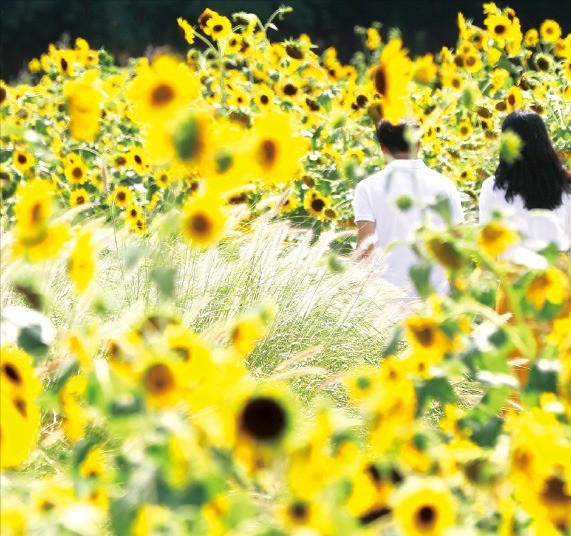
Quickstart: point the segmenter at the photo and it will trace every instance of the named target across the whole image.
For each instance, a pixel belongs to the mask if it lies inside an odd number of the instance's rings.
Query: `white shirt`
[[[354,203],[355,221],[375,222],[376,246],[385,249],[390,243],[409,240],[423,223],[423,214],[427,215],[429,223],[433,225],[444,225],[442,218],[432,210],[426,208],[440,193],[449,200],[453,224],[463,223],[464,218],[459,195],[454,184],[450,179],[426,166],[421,160],[409,159],[394,159],[382,170],[361,181],[356,187]],[[382,259],[384,269],[383,276],[386,280],[399,287],[411,287],[409,268],[419,260],[408,245],[402,244],[389,249]],[[444,270],[437,265],[431,272],[431,281],[436,290],[442,294],[449,290]],[[397,201],[405,195],[414,203],[408,210],[402,210],[397,205]]]
[[[529,210],[525,208],[523,199],[517,194],[509,203],[505,198],[505,190],[499,189],[494,189],[495,177],[490,177],[483,182],[479,200],[479,223],[486,223],[491,219],[493,211],[500,211],[513,223],[524,239],[522,245],[534,250],[542,249],[550,243],[555,243],[560,251],[566,251],[570,248],[571,234],[571,195],[564,193],[562,199],[562,204],[553,210],[539,209]]]

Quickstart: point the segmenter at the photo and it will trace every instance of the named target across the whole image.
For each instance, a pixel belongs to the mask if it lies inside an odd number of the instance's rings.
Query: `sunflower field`
[[[119,67],[105,50],[95,50],[81,37],[69,48],[50,46],[16,85],[0,81],[1,305],[0,409],[1,535],[153,535],[425,535],[461,534],[542,535],[571,534],[571,262],[551,245],[523,253],[518,264],[502,260],[502,253],[522,238],[501,216],[482,226],[475,221],[480,183],[494,173],[499,153],[518,156],[518,140],[499,132],[504,116],[517,107],[540,112],[561,159],[569,164],[571,146],[571,37],[551,18],[535,29],[522,29],[515,10],[486,3],[480,26],[459,14],[457,47],[411,59],[397,31],[376,23],[356,30],[364,46],[344,65],[333,48],[318,50],[307,34],[278,43],[270,39],[274,24],[291,10],[281,6],[267,22],[248,12],[225,16],[207,8],[197,21],[176,20],[189,49],[185,58],[163,51]],[[424,226],[411,241],[419,260],[410,273],[421,299],[407,303],[369,264],[354,256],[353,192],[358,181],[385,165],[373,129],[382,116],[394,122],[412,116],[422,125],[421,159],[454,181],[462,195],[467,224],[453,227],[446,202],[431,206],[447,222],[446,229]],[[428,276],[436,264],[445,267],[452,287],[449,297],[434,293]],[[496,308],[498,298],[507,304],[505,315]]]

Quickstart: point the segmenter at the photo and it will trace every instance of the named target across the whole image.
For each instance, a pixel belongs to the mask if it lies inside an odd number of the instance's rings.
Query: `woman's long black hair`
[[[509,163],[501,158],[495,173],[495,189],[505,190],[505,200],[511,202],[516,195],[521,196],[526,209],[540,208],[553,210],[562,204],[562,197],[564,192],[571,193],[571,187],[565,170],[555,151],[544,123],[540,116],[536,112],[525,110],[517,110],[506,116],[502,126],[502,131],[512,131],[520,137],[522,144],[519,159]]]

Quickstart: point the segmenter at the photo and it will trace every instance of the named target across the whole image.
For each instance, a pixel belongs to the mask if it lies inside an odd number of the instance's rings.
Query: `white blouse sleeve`
[[[480,193],[479,200],[479,223],[486,223],[491,219],[491,215],[494,207],[493,202],[494,196],[492,191],[494,183],[494,178],[492,177],[483,182]]]

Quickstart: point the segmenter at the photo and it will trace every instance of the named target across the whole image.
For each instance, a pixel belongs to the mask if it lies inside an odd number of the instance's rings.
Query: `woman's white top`
[[[522,235],[523,239],[523,245],[534,250],[541,249],[554,242],[560,251],[566,251],[570,249],[571,239],[571,195],[564,193],[561,205],[553,210],[539,209],[529,210],[525,208],[523,199],[517,194],[509,203],[505,198],[505,190],[494,188],[495,182],[495,177],[490,177],[483,182],[479,200],[479,223],[485,223],[491,220],[494,211],[499,211],[513,224]]]

